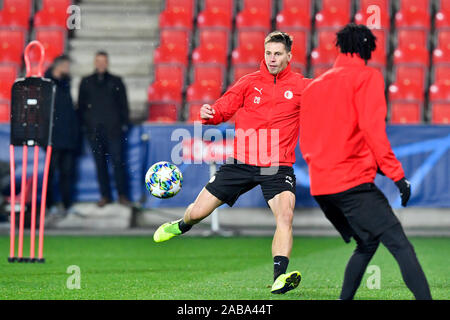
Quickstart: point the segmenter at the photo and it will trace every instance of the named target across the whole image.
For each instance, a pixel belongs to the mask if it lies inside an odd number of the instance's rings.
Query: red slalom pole
[[[15,165],[14,146],[10,144],[10,207],[11,205],[10,214],[10,255],[9,259],[11,263],[15,258]]]
[[[27,165],[28,149],[27,145],[24,145],[23,148],[22,171],[21,189],[20,210],[19,231],[18,254],[18,258],[21,259],[23,258],[23,245],[24,227],[25,205],[26,187],[27,169]]]
[[[44,262],[43,255],[44,233],[45,219],[46,205],[46,201],[48,182],[48,176],[52,150],[52,146],[48,144],[47,148],[45,160],[45,164],[43,180],[41,200],[40,216],[39,235],[38,262]]]
[[[38,172],[39,147],[36,145],[34,148],[34,156],[33,171],[32,194],[31,220],[30,233],[30,258],[33,263],[35,254],[35,242],[36,220],[36,214],[37,194]]]

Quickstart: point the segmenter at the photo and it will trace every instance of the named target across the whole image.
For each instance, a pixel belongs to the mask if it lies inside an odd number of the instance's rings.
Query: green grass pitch
[[[154,244],[150,235],[146,237],[139,236],[93,237],[47,236],[45,242],[46,264],[11,264],[6,261],[9,250],[9,238],[5,236],[0,237],[0,251],[5,256],[0,261],[0,299],[176,299],[215,299],[219,300],[238,299],[338,299],[345,265],[354,248],[354,244],[347,245],[339,238],[313,237],[296,237],[288,271],[298,269],[304,276],[299,288],[284,295],[271,295],[272,276],[271,237],[212,238],[182,237],[160,244]],[[429,281],[434,299],[449,299],[450,287],[449,238],[411,238],[412,242]],[[369,289],[367,285],[368,273],[364,277],[356,299],[412,299],[412,295],[404,285],[396,262],[384,247],[380,247],[370,265],[377,265],[381,272],[380,289]],[[80,268],[80,289],[67,289],[67,281],[71,274],[67,273],[67,268],[73,264]]]

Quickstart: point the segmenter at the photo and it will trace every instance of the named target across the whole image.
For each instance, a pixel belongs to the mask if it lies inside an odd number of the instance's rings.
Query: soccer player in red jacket
[[[296,181],[292,166],[295,161],[295,148],[298,141],[300,101],[302,91],[311,80],[304,78],[301,74],[293,72],[290,67],[292,39],[288,34],[276,31],[269,34],[265,40],[265,59],[261,62],[260,70],[243,77],[211,106],[206,104],[201,107],[200,114],[204,124],[218,124],[226,121],[236,114],[235,123],[234,157],[219,168],[216,174],[200,193],[194,203],[188,206],[183,219],[162,225],[154,234],[154,241],[161,242],[186,232],[195,224],[207,217],[218,207],[226,202],[231,207],[241,195],[260,184],[265,199],[274,214],[276,222],[276,229],[272,245],[272,252],[274,263],[274,282],[271,293],[284,293],[297,287],[301,279],[301,274],[297,271],[286,273],[292,246],[292,226]]]
[[[403,207],[407,205],[410,195],[410,184],[405,178],[401,163],[396,159],[387,137],[385,127],[386,107],[383,76],[379,71],[366,65],[376,47],[374,34],[364,25],[350,24],[337,33],[337,45],[341,51],[332,68],[314,80],[303,92],[301,102],[302,108],[300,116],[300,146],[303,156],[309,167],[311,193],[327,217],[340,233],[346,242],[350,242],[351,236],[356,240],[357,246],[346,267],[340,299],[353,299],[368,264],[381,242],[390,252],[398,262],[404,281],[417,299],[431,299],[430,291],[424,274],[411,244],[408,240],[400,223],[382,192],[375,186],[374,181],[377,171],[382,173],[394,181],[400,192]]]

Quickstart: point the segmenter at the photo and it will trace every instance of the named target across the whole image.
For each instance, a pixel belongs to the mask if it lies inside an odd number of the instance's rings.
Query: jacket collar
[[[366,64],[365,60],[361,59],[358,54],[353,54],[353,56],[350,54],[339,53],[338,57],[337,57],[333,66],[333,67],[352,66],[365,66]]]
[[[262,60],[260,64],[260,71],[263,76],[264,77],[272,81],[274,80],[274,76],[275,77],[277,81],[286,78],[291,72],[291,66],[289,62],[287,66],[287,67],[275,76],[271,74],[270,73],[267,68],[266,64],[264,60]]]

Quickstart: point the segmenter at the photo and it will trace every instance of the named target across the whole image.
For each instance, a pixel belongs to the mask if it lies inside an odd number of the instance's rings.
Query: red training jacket
[[[300,146],[303,156],[309,167],[311,194],[318,195],[339,193],[363,183],[373,182],[378,168],[388,177],[396,182],[405,176],[401,164],[396,158],[392,150],[386,134],[385,119],[387,110],[384,92],[384,82],[382,74],[378,70],[366,66],[364,60],[357,56],[347,55],[340,53],[332,68],[314,80],[304,91],[301,99],[302,107],[300,118]]]
[[[247,164],[265,167],[286,165],[291,167],[295,160],[295,149],[298,140],[299,128],[298,119],[299,115],[301,94],[306,85],[312,80],[304,78],[301,74],[291,71],[290,63],[285,69],[275,76],[270,74],[263,60],[260,66],[260,70],[244,76],[220,98],[211,106],[215,111],[213,119],[203,120],[203,124],[217,124],[227,121],[236,113],[235,122],[234,158]]]

